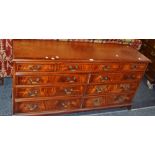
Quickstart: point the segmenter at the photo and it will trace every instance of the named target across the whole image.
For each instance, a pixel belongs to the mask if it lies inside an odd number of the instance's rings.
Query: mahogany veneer
[[[13,113],[21,115],[53,115],[78,111],[83,111],[97,109],[120,107],[126,106],[127,107],[131,107],[131,102],[134,95],[143,76],[148,64],[150,61],[136,50],[130,47],[124,45],[110,44],[105,44],[74,42],[69,42],[46,40],[13,40],[13,61],[14,65],[13,78]]]

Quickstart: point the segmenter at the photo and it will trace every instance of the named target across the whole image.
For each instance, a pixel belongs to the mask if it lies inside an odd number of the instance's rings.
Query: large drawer
[[[42,75],[28,76],[16,76],[16,85],[36,85],[49,84],[62,83],[71,84],[82,83],[86,83],[88,76],[89,75],[83,74],[53,74],[55,75],[44,76],[46,75],[40,76]]]
[[[105,96],[99,96],[101,97],[97,97],[85,98],[83,105],[83,108],[91,108],[104,107],[106,104]]]
[[[106,96],[107,100],[106,98],[107,102],[107,104],[110,105],[118,105],[130,103],[132,99],[134,94],[132,93],[127,93],[125,94],[110,94]]]
[[[87,91],[87,95],[98,95],[108,93],[118,93],[135,91],[138,85],[137,83],[121,83],[117,84],[112,84],[96,85],[89,85]]]
[[[81,105],[80,99],[73,99],[65,100],[61,99],[63,100],[58,99],[60,100],[55,100],[41,101],[25,102],[19,102],[14,104],[14,113],[32,113],[41,112],[45,112],[52,111],[50,112],[59,111],[67,111],[76,109],[80,109]]]
[[[109,83],[114,82],[112,83],[123,82],[138,81],[142,78],[143,74],[143,72],[123,72],[125,73],[121,72],[123,73],[105,73],[99,74],[101,73],[96,74],[92,74],[90,78],[90,83]]]
[[[41,97],[45,97],[62,96],[82,96],[84,90],[84,86],[71,86],[67,85],[69,86],[61,86],[45,87],[40,87],[24,88],[15,88],[16,90],[16,98],[30,98]]]

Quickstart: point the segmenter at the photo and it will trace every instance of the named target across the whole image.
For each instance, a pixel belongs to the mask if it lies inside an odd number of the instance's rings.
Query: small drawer
[[[27,98],[44,97],[61,96],[81,96],[83,94],[84,88],[83,86],[56,86],[52,87],[41,87],[25,88],[16,88],[16,98]]]
[[[106,105],[105,98],[105,96],[101,96],[103,97],[99,97],[87,98],[84,100],[83,108],[89,108],[102,107]]]
[[[112,84],[98,85],[92,86],[94,85],[89,86],[87,90],[87,95],[96,95],[108,93],[120,93],[132,91],[135,91],[138,85],[137,83],[121,83],[119,84]]]
[[[34,85],[49,84],[62,83],[71,84],[82,83],[86,83],[88,76],[85,74],[77,74],[79,75],[75,74],[74,75],[72,74],[53,74],[55,75],[45,76],[38,76],[40,75],[36,76],[16,76],[16,84],[19,85]]]
[[[130,103],[134,94],[130,93],[132,94],[111,94],[106,96],[107,100],[107,104],[110,105],[118,105]]]
[[[78,72],[89,72],[93,71],[93,65],[91,64],[75,63],[66,63],[62,64],[59,64],[57,70],[59,72],[67,72],[71,73]]]
[[[16,64],[16,71],[19,72],[50,72],[48,71],[52,72],[56,71],[56,64],[38,64],[40,63],[36,64],[26,63],[22,63],[20,64]]]
[[[116,82],[121,80],[121,74],[117,73],[104,73],[102,74],[92,74],[90,78],[90,83],[103,83]]]
[[[29,113],[44,112],[65,111],[77,109],[80,109],[81,105],[80,99],[72,99],[66,100],[60,99],[62,100],[53,100],[43,101],[23,102],[19,102],[14,104],[14,113]]]
[[[128,64],[123,64],[122,67],[122,71],[145,71],[145,70],[147,66],[147,64],[143,63],[126,63]]]
[[[93,70],[96,71],[103,72],[101,71],[105,72],[109,72],[107,71],[111,72],[115,72],[119,71],[120,67],[120,64],[118,63],[105,63],[101,64],[94,64],[93,66]]]

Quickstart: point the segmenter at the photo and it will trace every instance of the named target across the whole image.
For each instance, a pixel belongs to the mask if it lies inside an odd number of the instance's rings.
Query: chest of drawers
[[[99,109],[119,107],[131,107],[131,102],[148,65],[149,61],[146,57],[141,54],[136,50],[130,47],[122,45],[112,44],[83,43],[46,40],[14,40],[13,44],[13,113],[16,115],[56,115],[66,113]]]

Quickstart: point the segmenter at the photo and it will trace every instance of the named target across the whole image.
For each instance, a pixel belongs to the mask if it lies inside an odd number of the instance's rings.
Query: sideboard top
[[[27,39],[22,40],[13,40],[13,59],[42,59],[40,60],[55,57],[57,56],[60,60],[81,60],[88,61],[86,60],[100,61],[104,60],[110,61],[108,60],[117,61],[142,61],[149,62],[150,60],[140,53],[135,49],[126,45],[112,44],[89,43],[83,42],[68,42],[64,41],[48,40],[41,40],[35,39],[33,40],[29,39]]]

